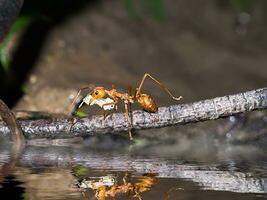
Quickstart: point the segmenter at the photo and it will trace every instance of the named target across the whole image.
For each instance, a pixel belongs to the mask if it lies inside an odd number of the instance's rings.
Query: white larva
[[[114,109],[115,105],[115,104],[114,100],[108,97],[106,98],[96,99],[92,99],[94,98],[90,95],[88,95],[83,99],[82,103],[79,105],[79,109],[83,104],[84,103],[91,106],[92,105],[96,104],[97,105],[105,110],[110,110]],[[110,105],[105,105],[108,104]]]

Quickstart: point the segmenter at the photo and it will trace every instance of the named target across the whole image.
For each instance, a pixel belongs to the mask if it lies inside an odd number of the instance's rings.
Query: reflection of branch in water
[[[126,195],[126,199],[130,199],[132,197],[139,198],[137,199],[142,200],[141,193],[151,190],[151,189],[157,182],[156,174],[150,173],[145,174],[137,179],[137,182],[133,182],[129,181],[130,177],[129,177],[128,173],[126,173],[123,179],[123,183],[119,185],[117,180],[115,180],[115,177],[110,175],[105,176],[101,177],[97,180],[90,179],[88,180],[82,180],[78,186],[81,188],[88,189],[92,189],[94,192],[94,196],[99,200],[104,200],[109,197],[112,197],[114,200],[118,194],[124,194]]]
[[[118,154],[114,155],[104,155],[100,153],[87,151],[89,149],[77,149],[73,150],[57,147],[58,148],[49,147],[45,148],[35,147],[27,147],[23,152],[20,161],[20,165],[25,166],[72,166],[74,160],[76,165],[78,164],[95,169],[102,170],[104,165],[106,170],[124,171],[128,171],[129,168],[139,174],[150,173],[157,173],[157,178],[177,178],[189,180],[196,183],[204,189],[213,190],[238,192],[243,193],[267,193],[267,187],[266,182],[263,177],[254,176],[253,174],[246,172],[233,171],[232,169],[227,170],[227,169],[222,170],[218,167],[204,167],[196,164],[192,165],[181,164],[163,159],[155,158],[140,159],[130,155],[127,156]],[[4,156],[0,154],[0,158]]]

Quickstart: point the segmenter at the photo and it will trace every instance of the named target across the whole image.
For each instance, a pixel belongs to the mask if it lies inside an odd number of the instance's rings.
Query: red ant
[[[178,97],[174,97],[170,91],[159,81],[149,74],[145,73],[142,79],[138,88],[136,88],[136,91],[134,95],[131,95],[131,90],[129,87],[128,92],[129,93],[122,93],[117,91],[114,85],[112,85],[112,89],[108,90],[103,87],[96,87],[84,98],[83,98],[82,102],[79,106],[79,109],[83,104],[84,103],[90,106],[96,104],[98,105],[105,110],[117,109],[117,105],[120,100],[124,103],[125,110],[125,114],[128,125],[130,127],[129,112],[129,105],[134,103],[136,100],[142,108],[146,111],[152,113],[153,113],[157,112],[158,108],[154,100],[150,95],[142,93],[141,90],[143,86],[145,80],[148,76],[151,79],[170,95],[169,96],[175,100],[179,101],[182,97],[182,96]],[[90,87],[85,87],[80,89],[72,103],[72,105],[76,102],[77,98],[82,90],[87,89]],[[129,128],[129,134],[130,140],[133,140],[132,136],[130,128]]]

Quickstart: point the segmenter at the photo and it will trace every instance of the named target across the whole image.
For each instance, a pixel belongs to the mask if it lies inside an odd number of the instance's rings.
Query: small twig
[[[0,99],[0,115],[2,119],[6,124],[9,129],[11,134],[10,133],[11,141],[13,141],[16,145],[20,146],[23,145],[25,141],[23,133],[20,127],[20,125],[17,120],[13,113],[10,110],[6,104]]]
[[[263,88],[243,93],[215,98],[213,99],[205,100],[193,103],[174,105],[167,107],[160,107],[156,113],[150,113],[140,110],[133,111],[132,116],[132,129],[137,130],[152,128],[157,128],[202,121],[213,120],[231,115],[267,108],[267,88]],[[105,118],[99,115],[81,119],[76,117],[75,122],[77,123],[73,124],[74,119],[67,118],[24,120],[20,120],[21,127],[26,137],[31,138],[64,138],[78,136],[85,136],[97,134],[115,133],[128,131],[128,125],[124,113],[114,113]],[[3,123],[0,123],[0,134],[7,134],[9,131]]]
[[[11,139],[12,143],[13,142],[10,155],[9,162],[6,163],[1,167],[0,172],[3,175],[7,175],[13,170],[18,159],[25,145],[25,139],[23,133],[17,120],[13,113],[10,110],[6,104],[0,99],[0,115],[2,119],[5,123],[10,131],[9,131]]]

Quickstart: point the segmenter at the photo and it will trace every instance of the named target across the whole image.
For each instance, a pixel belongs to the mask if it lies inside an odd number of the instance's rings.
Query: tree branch
[[[205,100],[193,103],[174,105],[167,107],[160,107],[156,113],[150,113],[140,110],[133,111],[131,116],[132,128],[135,130],[164,127],[201,121],[212,120],[240,113],[267,108],[267,88],[263,88],[247,92]],[[26,120],[19,120],[20,124],[24,133],[27,138],[65,138],[77,136],[84,136],[100,134],[124,132],[128,131],[128,128],[124,113],[113,113],[104,120],[103,116],[97,115],[86,118],[74,118],[76,122],[73,124],[73,118],[40,119]],[[6,135],[10,132],[4,123],[0,123],[0,134]]]

